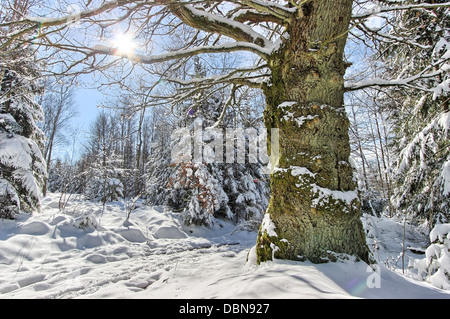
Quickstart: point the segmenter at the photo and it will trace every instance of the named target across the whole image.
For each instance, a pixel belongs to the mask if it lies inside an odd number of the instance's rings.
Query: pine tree
[[[391,32],[398,36],[401,35],[411,41],[391,45],[385,50],[388,54],[385,58],[389,71],[395,76],[412,76],[427,68],[438,74],[423,81],[424,87],[435,87],[434,92],[429,93],[421,91],[394,89],[389,90],[388,96],[395,99],[386,98],[385,104],[400,105],[401,108],[390,108],[391,119],[396,123],[395,132],[395,141],[392,147],[397,159],[393,172],[393,178],[396,184],[392,201],[397,212],[408,214],[416,220],[421,221],[427,220],[431,226],[438,222],[448,222],[450,215],[450,191],[449,187],[450,177],[448,170],[450,160],[449,135],[450,123],[449,102],[448,98],[449,92],[448,85],[450,78],[447,72],[440,72],[449,65],[442,62],[449,58],[450,48],[450,20],[447,8],[438,8],[434,10],[412,11],[407,11],[394,15],[392,23],[398,27]],[[429,3],[442,3],[442,1],[423,1]]]
[[[92,160],[88,169],[85,173],[87,177],[87,182],[84,194],[88,200],[99,201],[103,203],[112,202],[124,198],[124,185],[122,181],[123,175],[121,171],[118,167],[122,159],[119,155],[112,153],[104,157],[102,153],[101,153],[96,156],[91,157]],[[105,161],[102,159],[106,158]]]
[[[210,89],[200,91],[189,101],[184,101],[179,107],[179,114],[176,120],[178,129],[166,132],[165,139],[162,135],[154,147],[153,159],[147,164],[148,172],[147,190],[149,202],[155,205],[167,205],[180,212],[185,224],[212,225],[215,217],[226,218],[236,221],[242,229],[256,229],[262,219],[268,204],[269,193],[267,183],[262,173],[262,163],[238,163],[228,162],[222,154],[216,158],[216,153],[221,151],[214,149],[214,145],[222,145],[225,154],[227,128],[232,133],[238,125],[244,134],[244,128],[254,126],[255,116],[246,108],[246,114],[237,115],[235,109],[228,110],[225,115],[221,116],[224,110],[225,104],[220,90],[216,91]],[[198,57],[194,62],[193,68],[194,78],[204,77],[208,74]],[[167,147],[167,135],[171,138],[170,147]],[[251,98],[242,95],[242,100]],[[162,129],[156,129],[161,136]],[[160,122],[161,127],[168,127]],[[233,141],[238,137],[232,136]],[[248,142],[246,151],[248,155]],[[176,153],[177,148],[180,152]]]
[[[26,44],[19,47],[11,47],[7,53],[0,55],[0,204],[0,218],[12,218],[21,211],[31,213],[40,209],[40,204],[46,177],[46,166],[41,151],[44,144],[44,135],[36,124],[43,119],[43,112],[40,106],[36,101],[36,96],[42,93],[42,87],[39,81],[41,75],[39,71],[41,65],[37,62],[32,45]],[[2,11],[0,21],[7,21],[14,18],[14,12],[11,17]],[[20,12],[26,12],[27,8],[18,0],[15,4]]]
[[[100,113],[90,130],[91,135],[89,141],[89,146],[83,160],[85,165],[83,172],[86,178],[86,182],[83,193],[89,200],[100,201],[104,203],[118,200],[124,197],[125,185],[124,183],[127,179],[129,170],[124,168],[124,155],[117,123],[115,118],[105,112]]]

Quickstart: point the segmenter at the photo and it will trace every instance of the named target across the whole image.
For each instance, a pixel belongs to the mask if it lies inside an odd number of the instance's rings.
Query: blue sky
[[[78,160],[83,150],[83,142],[85,139],[90,126],[97,116],[99,112],[97,105],[103,101],[104,95],[96,89],[76,88],[74,99],[76,109],[78,113],[71,121],[70,126],[71,124],[72,129],[66,133],[67,145],[56,145],[53,151],[54,153],[53,158],[57,158],[70,160],[73,152],[75,152],[73,160]]]

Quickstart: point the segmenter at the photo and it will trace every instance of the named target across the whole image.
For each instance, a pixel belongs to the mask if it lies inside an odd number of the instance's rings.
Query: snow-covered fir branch
[[[418,3],[408,4],[400,4],[407,1],[402,1],[400,2],[394,1],[391,6],[374,6],[368,11],[355,14],[351,17],[354,19],[364,19],[378,15],[383,13],[387,13],[396,11],[415,10],[429,10],[446,7],[450,7],[450,2],[438,3],[424,3],[416,4]]]

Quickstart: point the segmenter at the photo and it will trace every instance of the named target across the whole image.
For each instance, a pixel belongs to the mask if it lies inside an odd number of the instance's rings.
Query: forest
[[[236,291],[216,283],[224,281],[239,287],[243,298],[326,298],[321,292],[303,284],[270,296],[266,286],[285,287],[296,275],[297,267],[304,267],[305,281],[314,279],[313,268],[323,273],[316,283],[331,288],[329,297],[398,298],[449,298],[450,284],[450,1],[441,0],[217,0],[43,0],[0,0],[0,272],[0,298],[28,297],[61,298],[84,297],[105,298],[130,297],[130,291],[139,293],[138,298],[176,298],[180,287],[199,285],[199,277],[188,272],[192,267],[216,280],[210,293],[199,287],[180,296],[187,298],[236,297]],[[96,90],[103,97],[92,114],[81,113],[82,89]],[[343,272],[352,268],[366,289],[357,292]],[[235,270],[251,288],[241,288],[239,280],[229,281]],[[122,272],[116,275],[110,263],[122,263]],[[405,286],[404,295],[395,295],[396,284]],[[208,269],[203,263],[210,262],[218,270]],[[100,283],[93,275],[106,278]]]

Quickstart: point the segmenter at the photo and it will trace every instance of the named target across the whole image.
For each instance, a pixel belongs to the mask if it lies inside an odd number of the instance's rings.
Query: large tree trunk
[[[267,100],[267,108],[265,112],[265,122],[269,132],[271,128],[280,128],[280,155],[271,177],[272,192],[270,205],[258,236],[257,247],[258,263],[274,258],[297,260],[309,260],[317,263],[332,260],[340,253],[355,255],[368,263],[369,253],[360,217],[360,205],[353,176],[353,169],[349,163],[350,149],[348,130],[349,122],[343,105],[345,64],[343,58],[352,7],[352,0],[316,0],[304,2],[302,13],[288,26],[289,37],[271,58],[272,82],[263,87]]]

